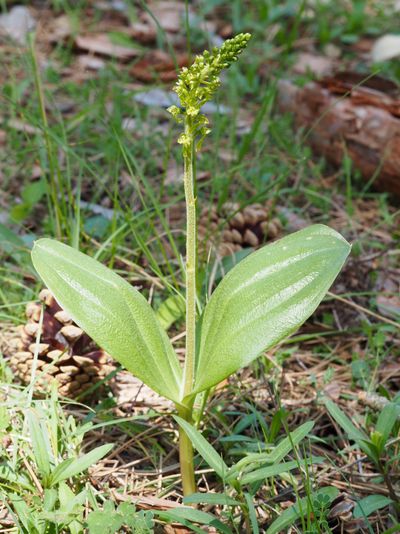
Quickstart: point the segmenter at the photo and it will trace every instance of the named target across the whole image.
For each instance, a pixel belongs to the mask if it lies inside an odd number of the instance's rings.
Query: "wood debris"
[[[278,100],[281,111],[293,113],[295,124],[298,128],[304,128],[304,140],[311,145],[317,154],[322,155],[335,165],[341,165],[346,154],[350,157],[355,168],[359,169],[366,182],[372,181],[374,187],[400,196],[400,95],[395,84],[381,78],[375,77],[367,80],[367,76],[360,76],[353,73],[343,73],[334,77],[326,78],[318,82],[312,82],[301,88],[286,80],[279,81],[279,89]]]

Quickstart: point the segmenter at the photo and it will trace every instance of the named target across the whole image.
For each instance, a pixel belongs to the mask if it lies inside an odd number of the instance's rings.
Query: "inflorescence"
[[[190,137],[194,139],[200,137],[199,143],[209,133],[208,124],[208,119],[200,113],[201,107],[212,98],[220,84],[219,76],[222,70],[229,67],[235,61],[246,46],[251,36],[249,33],[242,33],[224,42],[221,48],[214,48],[211,52],[207,51],[196,57],[192,65],[188,68],[183,68],[174,89],[178,96],[182,107],[171,106],[168,110],[178,122],[182,123],[186,117],[191,120],[191,128]],[[186,146],[191,140],[186,132],[180,136],[179,142]]]

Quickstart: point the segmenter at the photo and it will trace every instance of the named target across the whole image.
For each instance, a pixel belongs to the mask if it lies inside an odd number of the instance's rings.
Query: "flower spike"
[[[224,68],[228,68],[231,64],[237,60],[239,55],[245,48],[252,35],[248,33],[242,33],[231,39],[226,40],[220,48],[214,48],[211,52],[206,50],[202,55],[197,55],[191,67],[182,69],[174,89],[178,96],[182,107],[172,106],[167,109],[179,123],[183,122],[185,117],[193,119],[193,125],[195,136],[200,138],[200,142],[209,133],[208,124],[208,120],[204,115],[200,114],[201,107],[212,98],[220,84],[219,75]],[[184,139],[179,140],[185,145]]]

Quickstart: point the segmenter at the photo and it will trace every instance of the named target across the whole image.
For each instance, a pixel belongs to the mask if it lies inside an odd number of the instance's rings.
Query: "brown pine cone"
[[[0,532],[8,532],[11,527],[15,527],[15,523],[12,516],[4,503],[0,503]]]
[[[282,230],[282,225],[279,219],[270,217],[270,207],[257,203],[252,204],[240,209],[240,205],[237,203],[226,202],[218,212],[216,205],[210,208],[204,208],[201,213],[198,226],[198,231],[199,241],[207,242],[209,247],[210,245],[214,246],[220,256],[226,256],[247,247],[257,248],[262,245],[268,240],[276,239]]]
[[[35,350],[38,350],[35,389],[39,394],[47,391],[50,383],[56,380],[61,395],[73,398],[81,395],[95,384],[107,376],[115,368],[109,355],[97,346],[95,342],[74,323],[67,313],[57,303],[49,290],[43,289],[38,297],[45,305],[40,343],[36,345],[36,338],[39,328],[39,324],[42,306],[35,302],[28,303],[26,309],[27,324],[18,327],[14,336],[8,340],[5,352],[9,359],[11,367],[22,383],[26,384],[30,382]]]

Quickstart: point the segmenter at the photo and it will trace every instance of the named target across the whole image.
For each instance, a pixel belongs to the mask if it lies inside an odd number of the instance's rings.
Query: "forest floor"
[[[399,58],[376,61],[376,39],[398,30],[399,3],[359,0],[352,2],[235,0],[167,1],[39,0],[27,3],[0,2],[1,101],[0,106],[0,337],[3,354],[0,366],[0,532],[36,533],[189,532],[227,532],[400,533],[400,324],[400,178],[385,168],[386,149],[372,135],[373,123],[362,125],[353,137],[335,133],[322,144],[325,133],[344,128],[334,107],[321,112],[319,97],[309,103],[310,122],[302,123],[294,105],[288,106],[282,80],[301,91],[315,80],[324,95],[354,107],[360,117],[374,109],[395,138],[399,133]],[[175,297],[184,290],[185,219],[181,151],[176,141],[179,129],[165,109],[176,101],[171,90],[180,67],[189,65],[195,55],[240,32],[250,32],[253,37],[238,63],[223,76],[221,88],[208,110],[212,131],[203,144],[197,165],[200,230],[199,278],[204,296],[212,290],[224,273],[253,249],[313,223],[324,223],[339,231],[352,245],[351,255],[322,304],[298,332],[217,387],[208,404],[199,430],[229,466],[252,453],[285,449],[278,460],[301,462],[296,467],[254,480],[240,496],[199,456],[195,457],[200,505],[188,512],[190,500],[182,501],[176,425],[170,414],[174,407],[112,363],[100,373],[102,381],[85,396],[53,390],[42,396],[24,365],[11,364],[12,350],[26,333],[26,304],[38,300],[42,285],[30,261],[31,244],[40,236],[54,237],[76,246],[117,271],[147,297],[182,356],[185,330],[184,314]],[[109,443],[115,445],[109,454],[89,457],[66,476],[53,476],[56,464]],[[232,240],[231,211],[243,213],[245,226],[235,244]],[[340,91],[334,89],[343,79],[337,73],[346,71],[345,80],[360,80]],[[361,89],[376,78],[379,87],[364,95]],[[364,98],[351,102],[354,87]],[[296,441],[296,428],[307,432]]]

